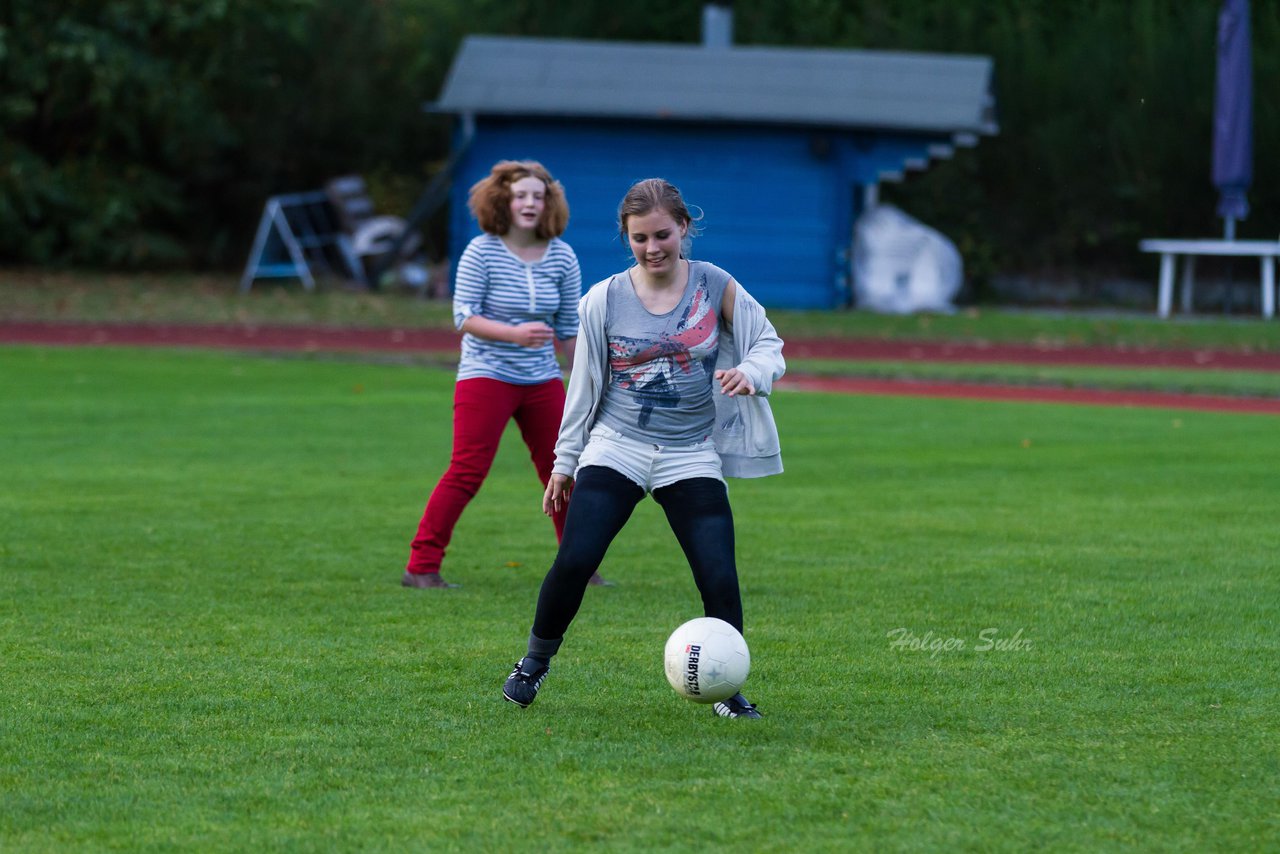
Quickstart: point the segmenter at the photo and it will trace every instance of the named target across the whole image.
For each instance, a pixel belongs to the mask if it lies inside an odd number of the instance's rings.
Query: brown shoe
[[[457,588],[461,585],[446,582],[438,572],[422,573],[411,573],[406,571],[402,579],[402,586],[421,589],[433,588],[446,589]]]
[[[615,586],[615,582],[604,578],[596,571],[589,580],[589,584],[595,586]]]

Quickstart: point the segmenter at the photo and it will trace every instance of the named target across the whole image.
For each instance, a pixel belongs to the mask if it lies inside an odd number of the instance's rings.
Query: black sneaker
[[[714,704],[713,709],[717,715],[732,718],[762,718],[762,714],[740,693],[726,700]]]
[[[537,667],[530,659],[522,658],[515,666],[503,686],[503,695],[505,699],[518,705],[523,708],[527,708],[536,698],[539,688],[549,671],[549,665]],[[530,661],[529,666],[534,668],[532,672],[525,670],[525,661]]]

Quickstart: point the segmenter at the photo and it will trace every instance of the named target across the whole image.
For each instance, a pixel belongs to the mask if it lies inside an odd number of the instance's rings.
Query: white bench
[[[1182,311],[1187,314],[1192,310],[1195,256],[1251,256],[1260,258],[1261,272],[1261,301],[1262,315],[1268,319],[1275,315],[1275,262],[1280,253],[1280,241],[1157,239],[1140,241],[1139,247],[1143,252],[1160,253],[1161,259],[1158,300],[1158,313],[1161,318],[1168,318],[1172,309],[1173,283],[1177,255],[1185,256],[1182,280]]]

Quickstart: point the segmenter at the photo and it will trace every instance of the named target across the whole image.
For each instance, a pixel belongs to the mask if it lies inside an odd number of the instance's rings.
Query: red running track
[[[445,329],[386,329],[283,326],[0,322],[0,342],[69,346],[139,346],[217,348],[267,351],[454,352],[460,343],[458,334]],[[1261,371],[1280,371],[1280,354],[1205,350],[1162,350],[903,341],[871,339],[788,339],[785,352],[789,358],[947,362],[1164,367]],[[847,393],[941,397],[999,401],[1028,401],[1100,405],[1161,407],[1209,411],[1280,414],[1280,400],[1195,394],[851,378],[823,378],[788,375],[783,381],[784,388]]]
[[[805,376],[795,377],[788,375],[779,384],[787,389],[855,394],[949,398],[1001,402],[1030,402],[1132,407],[1166,408],[1187,410],[1280,415],[1280,399],[1162,392],[984,384]]]

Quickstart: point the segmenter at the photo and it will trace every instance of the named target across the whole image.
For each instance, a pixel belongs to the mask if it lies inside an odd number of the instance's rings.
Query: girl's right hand
[[[544,323],[536,321],[530,321],[511,327],[511,342],[526,348],[538,348],[552,341],[554,337],[554,330]]]
[[[573,486],[573,479],[563,474],[552,474],[548,482],[543,499],[543,511],[545,515],[551,516],[567,506],[570,499]]]

